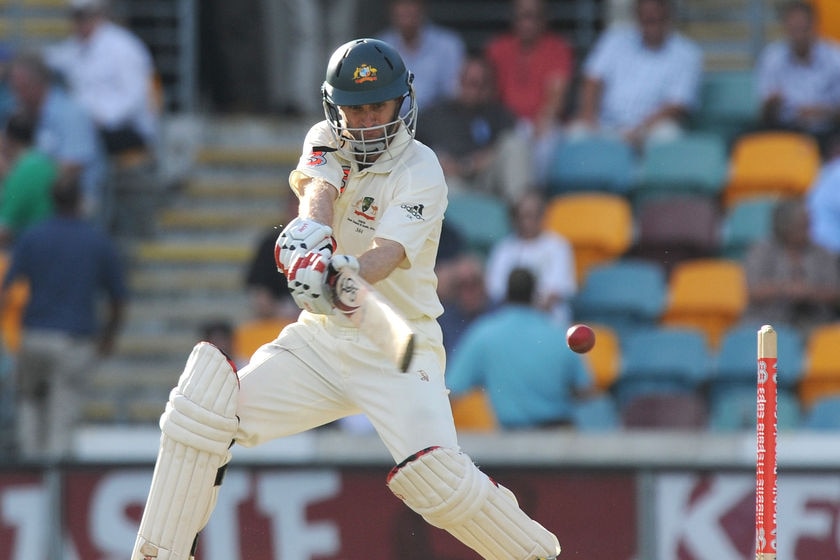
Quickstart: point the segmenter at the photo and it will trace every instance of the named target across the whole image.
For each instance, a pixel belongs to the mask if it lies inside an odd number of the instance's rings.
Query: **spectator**
[[[37,150],[33,149],[34,133],[34,124],[30,118],[22,113],[15,113],[6,122],[2,142],[2,158],[3,178],[0,193],[0,248],[6,249],[22,231],[52,214],[52,199],[51,190],[57,178],[58,171],[55,162],[50,158]]]
[[[666,140],[681,134],[683,122],[697,102],[698,91],[703,68],[701,50],[695,43],[672,29],[670,0],[636,0],[635,14],[637,26],[615,26],[601,36],[584,63],[582,87],[579,96],[579,109],[569,131],[572,138],[584,134],[600,133],[620,136],[636,148],[641,148],[646,140]]]
[[[51,84],[52,75],[39,52],[29,51],[18,54],[12,63],[10,73],[11,85],[21,111],[36,123],[35,138],[35,147],[58,162],[60,176],[68,180],[79,179],[82,191],[82,208],[85,215],[92,216],[101,210],[103,180],[105,168],[104,154],[92,121],[84,109],[59,87]]]
[[[577,290],[575,262],[573,250],[568,241],[559,235],[543,228],[543,218],[546,200],[540,192],[532,190],[523,195],[512,208],[513,233],[494,245],[489,255],[486,272],[486,284],[491,304],[498,305],[504,300],[507,287],[505,282],[514,268],[526,268],[534,274],[537,280],[536,306],[548,312],[559,326],[569,326],[571,318],[570,301]]]
[[[436,103],[425,112],[422,124],[418,129],[418,139],[433,148],[442,165],[450,192],[467,191],[479,191],[492,194],[508,200],[516,199],[531,181],[531,169],[528,146],[516,132],[516,117],[496,99],[492,69],[486,60],[478,57],[468,57],[462,69],[457,97]]]
[[[355,28],[358,0],[270,0],[264,3],[269,10],[271,21],[270,41],[278,42],[268,54],[272,68],[277,70],[270,73],[270,88],[280,95],[281,110],[289,116],[315,116],[324,115],[319,92],[324,79],[323,63],[336,48],[356,35]],[[288,66],[287,72],[278,72],[281,56]],[[283,29],[286,33],[277,33],[275,29]]]
[[[493,65],[501,101],[519,118],[533,126],[538,137],[555,126],[565,108],[568,90],[574,67],[574,57],[571,45],[561,36],[547,29],[548,18],[543,0],[512,0],[511,30],[492,38],[486,46],[486,55]]]
[[[486,391],[500,426],[505,429],[552,427],[572,425],[576,398],[591,391],[592,382],[583,358],[571,351],[564,342],[565,331],[554,323],[547,314],[532,305],[536,281],[534,275],[526,269],[516,268],[508,275],[505,304],[502,308],[479,319],[467,331],[446,373],[447,385],[455,398],[475,388],[483,387]]]
[[[827,142],[827,151],[826,160],[814,184],[807,192],[807,201],[811,219],[811,237],[813,242],[840,257],[840,133],[836,133]]]
[[[141,150],[153,153],[157,124],[154,93],[154,70],[151,55],[143,42],[128,30],[111,22],[107,16],[107,0],[68,0],[74,31],[73,36],[47,50],[47,63],[64,78],[71,93],[89,113],[101,135],[107,153],[112,155]]]
[[[407,68],[411,69],[415,76],[414,87],[418,107],[423,109],[442,99],[455,97],[458,86],[458,79],[465,56],[466,48],[462,39],[456,32],[442,27],[430,21],[427,16],[425,0],[390,0],[390,26],[380,34],[378,38],[393,46],[401,55]]]
[[[811,242],[809,235],[809,215],[804,201],[797,199],[783,199],[775,208],[773,216],[773,234],[771,239],[757,242],[749,249],[745,259],[745,269],[747,277],[749,302],[744,319],[759,324],[787,324],[801,329],[806,333],[816,325],[833,319],[836,305],[840,299],[840,278],[836,256]]]
[[[488,308],[488,300],[484,280],[484,270],[483,263],[477,256],[470,254],[461,254],[446,265],[446,272],[438,286],[440,298],[444,308],[443,314],[438,318],[443,334],[443,342],[448,355],[454,353],[464,333],[473,321],[486,312]]]
[[[78,422],[85,389],[85,378],[94,368],[98,359],[111,354],[121,325],[127,293],[122,266],[116,248],[109,237],[79,216],[80,192],[76,181],[58,182],[53,191],[56,215],[26,231],[16,243],[2,287],[2,297],[4,301],[12,283],[19,278],[26,279],[30,286],[30,295],[23,317],[22,345],[17,356],[18,404],[18,445],[23,458],[58,459],[68,457],[72,452],[72,431]],[[98,315],[101,295],[106,295],[106,315],[103,323]]]
[[[781,20],[785,35],[785,39],[772,42],[766,46],[759,59],[757,67],[758,92],[761,100],[761,115],[764,126],[787,128],[814,134],[824,148],[827,135],[840,124],[840,48],[837,44],[819,38],[816,31],[816,15],[812,6],[803,0],[785,3],[781,11]]]
[[[238,354],[234,343],[235,337],[235,329],[232,323],[226,319],[212,319],[201,324],[199,331],[200,340],[209,342],[215,346],[225,354],[238,368],[247,364],[247,356],[242,356]]]

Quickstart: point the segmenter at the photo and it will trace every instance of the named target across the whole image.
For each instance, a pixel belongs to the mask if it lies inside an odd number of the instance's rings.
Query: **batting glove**
[[[300,308],[313,313],[327,315],[332,314],[334,309],[328,281],[328,277],[330,273],[330,252],[325,249],[321,251],[311,251],[302,256],[298,257],[293,261],[287,274],[288,282],[288,288],[295,302]]]
[[[332,228],[310,219],[296,217],[282,230],[275,244],[275,260],[279,271],[288,277],[293,262],[298,258],[304,257],[307,253],[327,250],[330,256],[335,250],[336,243],[332,235]]]

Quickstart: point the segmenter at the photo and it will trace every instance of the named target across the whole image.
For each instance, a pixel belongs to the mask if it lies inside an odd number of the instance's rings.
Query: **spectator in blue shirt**
[[[827,152],[826,159],[815,182],[808,191],[806,197],[811,223],[810,232],[812,240],[818,245],[840,257],[840,133],[836,133],[827,142]]]
[[[52,73],[40,53],[32,51],[21,53],[13,60],[10,71],[10,83],[19,108],[36,122],[35,147],[58,162],[61,176],[72,179],[78,178],[82,191],[82,211],[91,218],[102,210],[104,181],[107,164],[104,149],[100,141],[93,121],[90,115],[60,87],[52,83]]]
[[[588,394],[592,387],[592,380],[583,358],[569,349],[565,342],[565,330],[557,326],[547,313],[536,308],[533,304],[536,282],[534,275],[526,269],[516,268],[509,275],[506,305],[476,320],[465,334],[446,372],[447,385],[455,398],[477,388],[484,388],[500,425],[504,429],[536,428],[572,425],[576,399]]]
[[[73,430],[79,420],[86,379],[101,358],[112,353],[122,320],[127,291],[122,264],[112,240],[101,230],[80,216],[80,191],[77,181],[69,180],[57,183],[53,190],[54,216],[24,232],[15,245],[0,295],[0,303],[4,300],[13,282],[21,278],[29,282],[30,294],[23,316],[21,347],[17,355],[18,406],[17,427],[19,451],[25,459],[56,459],[68,457],[72,453]],[[103,295],[106,305],[102,308],[106,316],[100,317],[100,305]]]

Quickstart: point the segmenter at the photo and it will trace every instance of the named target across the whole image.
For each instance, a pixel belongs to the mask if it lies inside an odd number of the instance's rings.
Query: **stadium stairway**
[[[306,126],[263,118],[204,118],[194,133],[193,162],[180,183],[165,195],[165,200],[154,214],[152,227],[146,236],[121,239],[127,257],[132,298],[115,355],[104,363],[92,377],[85,410],[85,422],[155,423],[163,409],[169,390],[174,386],[192,346],[198,341],[203,322],[222,319],[235,324],[249,316],[250,311],[243,285],[244,271],[260,236],[269,228],[278,225],[284,215],[288,174],[296,162]]]

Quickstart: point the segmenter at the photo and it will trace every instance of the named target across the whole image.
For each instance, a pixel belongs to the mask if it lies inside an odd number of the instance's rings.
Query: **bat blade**
[[[416,334],[405,318],[399,313],[369,284],[353,271],[347,270],[338,273],[334,286],[335,306],[345,314],[356,327],[376,345],[401,372],[406,372],[410,366],[416,341]]]

